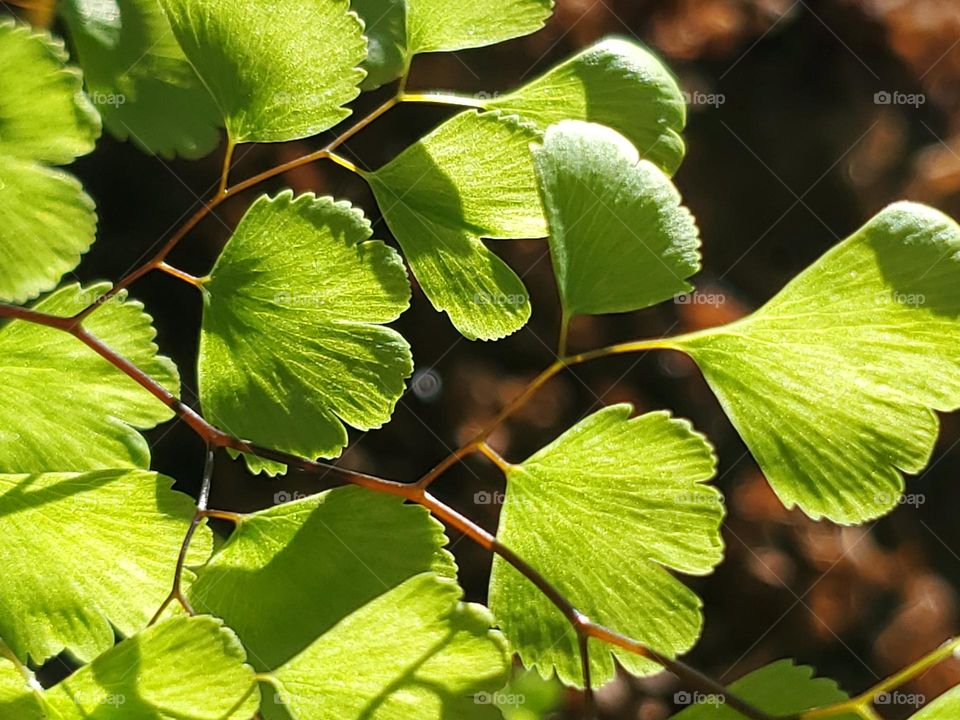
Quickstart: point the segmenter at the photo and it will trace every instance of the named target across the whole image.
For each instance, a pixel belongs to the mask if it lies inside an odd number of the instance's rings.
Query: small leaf
[[[47,720],[47,715],[42,697],[39,691],[39,684],[32,677],[29,681],[21,671],[5,658],[0,658],[0,717],[21,720]]]
[[[135,428],[147,430],[172,417],[173,413],[142,387],[74,337],[62,331],[21,320],[13,320],[0,327],[0,394],[5,399],[0,408],[0,473],[95,470],[110,468],[148,468],[151,453],[145,440]],[[172,392],[179,393],[179,375],[171,360],[158,354],[152,320],[139,302],[127,301],[123,291],[99,308],[83,323],[86,329]],[[110,285],[103,283],[84,287],[74,284],[65,286],[35,305],[36,310],[69,318],[103,295]]]
[[[60,5],[78,60],[83,67],[87,91],[101,113],[105,125],[115,137],[123,141],[130,139],[144,151],[170,158],[178,155],[198,159],[213,150],[220,142],[220,111],[181,50],[158,0],[68,0]]]
[[[406,28],[407,0],[352,0],[351,6],[364,22],[364,34],[367,38],[368,48],[367,57],[362,66],[367,74],[360,86],[366,90],[371,90],[390,82],[404,74],[409,67],[409,57],[406,40]]]
[[[509,94],[492,98],[485,104],[488,108],[516,114],[534,123],[542,133],[550,125],[566,119],[584,120],[608,126],[626,137],[639,151],[641,155],[671,175],[680,166],[685,150],[681,135],[686,119],[685,100],[672,74],[651,52],[631,41],[613,38],[601,41],[562,63],[528,84]]]
[[[92,150],[100,131],[100,118],[83,94],[81,75],[67,66],[63,46],[46,33],[33,33],[29,28],[0,19],[0,300],[21,303],[55,286],[63,274],[73,269],[95,239],[96,217],[93,203],[73,176],[48,168],[47,164],[64,164]]]
[[[700,264],[698,230],[690,212],[680,204],[680,196],[666,175],[650,162],[640,159],[635,149],[624,137],[604,126],[566,120],[548,129],[542,146],[534,153],[550,230],[550,248],[565,315],[623,312],[644,308],[693,289],[686,279],[698,271]]]
[[[447,720],[495,720],[501,717],[494,703],[476,701],[503,687],[509,668],[509,655],[501,636],[490,629],[492,618],[484,607],[459,602],[462,593],[454,581],[425,572],[410,579],[351,613],[305,650],[272,673],[280,699],[293,719],[336,718],[340,720]]]
[[[956,687],[941,696],[911,717],[910,720],[955,720],[960,714],[960,687]]]
[[[114,645],[114,627],[127,636],[145,627],[171,589],[178,552],[195,508],[190,497],[170,490],[173,480],[144,471],[105,470],[87,473],[50,473],[31,475],[0,475],[0,565],[5,569],[0,579],[0,635],[22,661],[29,657],[38,664],[66,648],[82,660],[89,660]],[[189,563],[196,564],[208,557],[212,540],[208,530],[201,529],[192,542]],[[189,583],[194,575],[185,569],[184,582]]]
[[[365,430],[386,424],[413,368],[409,345],[396,331],[379,325],[397,319],[409,304],[410,286],[399,254],[379,241],[369,241],[372,231],[363,214],[346,203],[308,194],[295,198],[288,190],[273,198],[261,197],[250,207],[216,264],[207,283],[199,362],[200,399],[207,416],[226,431],[273,448],[312,458],[336,456],[348,440],[344,423]],[[283,466],[248,456],[249,469],[276,474]]]
[[[63,720],[128,720],[166,720],[172,718],[189,718],[193,720],[248,720],[256,711],[259,696],[253,671],[245,662],[245,652],[233,633],[211,617],[199,616],[178,618],[159,623],[122,642],[44,693],[57,717]]]
[[[702,623],[700,599],[668,571],[673,570],[696,575],[708,574],[723,557],[719,529],[723,516],[722,496],[716,489],[700,484],[714,475],[716,462],[710,445],[685,422],[658,411],[630,419],[631,405],[616,405],[592,414],[520,465],[511,466],[497,538],[527,560],[588,617],[671,657],[688,650],[699,636]],[[568,685],[583,686],[577,639],[568,621],[538,589],[498,557],[495,561],[490,584],[490,605],[504,634],[527,667],[535,667],[546,676],[552,669]],[[591,677],[598,686],[614,677],[614,669],[609,646],[591,642]],[[660,669],[655,663],[620,650],[613,651],[620,663],[632,673],[648,673]]]
[[[753,705],[763,712],[776,716],[793,715],[846,700],[848,696],[833,680],[814,677],[814,671],[811,667],[795,665],[791,660],[781,660],[766,666],[743,677],[730,685],[730,691]],[[745,716],[725,704],[725,698],[706,694],[681,691],[674,696],[681,705],[690,702],[691,706],[674,716],[672,720],[746,720]],[[838,720],[855,720],[857,716],[845,713],[834,717]]]
[[[918,473],[927,465],[939,430],[934,410],[949,411],[960,405],[960,227],[940,212],[920,205],[900,203],[890,206],[800,274],[760,310],[739,322],[680,339],[675,347],[692,355],[782,502],[789,508],[798,506],[812,518],[826,517],[840,523],[859,523],[882,515],[895,507],[905,486],[901,472]]]
[[[284,493],[277,496],[283,504],[247,516],[202,571],[190,591],[191,603],[199,610],[220,616],[238,633],[258,670],[274,669],[300,652],[352,612],[413,575],[432,570],[449,577],[456,576],[451,556],[442,549],[446,541],[442,527],[420,506],[405,505],[401,499],[353,487],[342,487],[290,503]]]
[[[181,47],[220,107],[229,137],[235,142],[281,142],[311,136],[328,129],[350,115],[343,106],[359,94],[357,86],[365,74],[358,67],[367,53],[360,20],[350,11],[349,0],[327,0],[312,2],[297,0],[160,0]]]
[[[469,339],[498,339],[521,328],[530,316],[528,293],[515,273],[481,242],[480,237],[504,239],[542,237],[546,232],[529,145],[538,135],[512,118],[469,110],[452,118],[376,172],[367,175],[387,224],[399,242],[414,273],[434,307],[448,313],[456,328]]]

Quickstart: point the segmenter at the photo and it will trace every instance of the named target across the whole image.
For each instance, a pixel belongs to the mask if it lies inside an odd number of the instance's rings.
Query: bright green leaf
[[[359,67],[366,55],[366,43],[362,33],[362,24],[344,0],[160,0],[182,49],[218,103],[230,138],[235,142],[280,142],[311,136],[328,129],[350,114],[343,106],[355,98],[364,73]]]
[[[245,516],[238,527],[203,570],[190,591],[191,602],[198,610],[222,617],[237,633],[250,652],[251,660],[259,670],[273,669],[290,659],[353,611],[412,576],[431,569],[453,578],[455,571],[450,555],[441,549],[446,541],[442,528],[423,508],[404,504],[401,499],[346,486]],[[277,495],[279,501],[288,500],[285,494]]]
[[[530,316],[529,296],[517,275],[479,239],[484,237],[501,239],[543,237],[546,233],[529,144],[539,136],[514,118],[468,110],[451,119],[377,171],[367,175],[387,224],[399,242],[415,276],[435,308],[447,312],[456,328],[469,339],[498,339],[521,328]]]
[[[912,716],[909,720],[955,720],[960,714],[960,687],[955,687]]]
[[[336,456],[348,440],[344,422],[363,431],[387,423],[413,366],[409,346],[397,332],[378,324],[393,321],[409,306],[410,286],[400,255],[380,241],[370,241],[371,227],[360,211],[343,202],[307,194],[295,198],[289,190],[272,199],[264,195],[250,207],[218,261],[206,286],[199,364],[200,399],[208,418],[230,433],[278,449],[313,458]],[[282,472],[282,466],[250,457],[246,458],[252,471]]]
[[[28,680],[21,671],[5,658],[0,658],[0,718],[9,718],[13,720],[46,720],[47,716],[39,690],[39,684],[32,677]]]
[[[593,414],[521,464],[511,466],[497,538],[529,562],[588,617],[671,657],[688,649],[696,642],[702,623],[700,599],[668,570],[698,575],[707,574],[723,558],[719,528],[724,514],[721,493],[701,483],[714,475],[716,461],[710,446],[686,421],[673,419],[665,412],[650,413],[631,419],[631,405],[616,405]],[[567,620],[536,587],[498,557],[495,561],[490,586],[490,603],[498,623],[525,665],[547,674],[553,669],[565,684],[582,686],[577,636]],[[608,645],[591,643],[592,679],[598,686],[614,677],[614,667]],[[617,649],[613,652],[626,669],[638,674],[656,671],[659,665]]]
[[[960,227],[940,212],[920,205],[900,203],[890,206],[800,274],[763,308],[739,322],[684,338],[675,344],[694,358],[775,491],[787,508],[798,506],[813,518],[826,517],[839,523],[857,523],[883,515],[897,505],[905,484],[901,472],[918,473],[927,465],[939,430],[934,410],[949,411],[960,405]]]
[[[730,690],[762,711],[775,716],[786,716],[844,701],[849,697],[832,680],[814,677],[814,671],[811,667],[795,665],[791,660],[782,660],[766,666],[743,677],[730,685]],[[745,716],[723,703],[725,698],[707,694],[681,691],[674,696],[678,704],[690,704],[691,706],[674,716],[672,720],[746,720]],[[855,716],[848,714],[836,715],[836,720],[855,720]]]
[[[351,6],[364,22],[364,33],[368,41],[368,53],[362,67],[368,72],[361,85],[365,89],[373,89],[390,82],[404,74],[408,67],[409,59],[406,43],[406,15],[407,0],[352,0]]]
[[[220,142],[220,111],[184,55],[157,0],[68,0],[60,6],[78,58],[83,67],[87,90],[111,133],[120,140],[130,139],[143,150],[169,158],[178,155],[196,159],[213,150]]]
[[[604,126],[566,120],[548,129],[542,146],[534,152],[549,227],[551,253],[565,315],[623,312],[644,308],[693,288],[685,279],[699,270],[699,232],[690,212],[680,204],[681,198],[667,176],[650,162],[640,160],[636,150],[624,137]]]
[[[578,119],[608,126],[625,136],[639,151],[641,156],[671,174],[680,166],[685,150],[681,134],[685,124],[686,114],[685,100],[672,74],[653,54],[634,42],[620,39],[607,39],[588,48],[514,92],[487,100],[486,107],[517,114],[534,123],[543,132],[550,125],[565,119]]]
[[[234,634],[213,618],[199,616],[178,618],[159,623],[122,642],[50,689],[45,695],[60,720],[131,720],[170,720],[182,718],[192,720],[248,720],[255,714],[259,697],[252,668],[245,664],[245,652]]]
[[[142,387],[74,337],[62,331],[20,320],[13,320],[0,327],[0,397],[0,473],[95,470],[93,469],[149,467],[150,452],[144,437],[134,428],[149,429],[173,416],[173,412]],[[179,377],[173,362],[157,353],[152,322],[139,302],[127,301],[123,291],[99,308],[83,323],[86,329],[175,394],[179,391]],[[36,310],[60,316],[71,316],[104,294],[110,285],[102,283],[83,288],[75,284],[65,286],[35,305]]]
[[[177,556],[195,507],[190,497],[170,490],[173,480],[144,471],[105,470],[86,473],[50,473],[31,475],[0,475],[0,567],[0,635],[20,659],[41,662],[67,648],[81,660],[89,660],[114,645],[114,627],[127,636],[143,628],[164,600],[172,585]],[[202,529],[194,538],[189,559],[192,564],[200,563],[210,554],[211,534]],[[186,569],[183,577],[188,584],[194,576]]]
[[[413,577],[348,615],[308,648],[272,673],[279,696],[293,720],[311,720],[330,717],[340,720],[495,720],[501,717],[495,705],[488,701],[490,693],[503,686],[509,667],[509,655],[501,636],[490,629],[493,619],[484,607],[459,602],[461,591],[453,580],[440,578],[429,572]]]
[[[63,274],[73,269],[95,239],[96,217],[93,203],[73,176],[48,168],[47,164],[64,164],[91,150],[100,131],[100,118],[83,94],[81,74],[65,65],[66,55],[61,44],[45,33],[38,33],[7,20],[0,20],[0,300],[21,303],[55,286]]]

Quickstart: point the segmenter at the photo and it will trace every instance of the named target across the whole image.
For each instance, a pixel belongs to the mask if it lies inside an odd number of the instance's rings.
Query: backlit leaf
[[[935,700],[927,706],[912,716],[910,720],[953,720],[960,715],[960,687],[955,687]]]

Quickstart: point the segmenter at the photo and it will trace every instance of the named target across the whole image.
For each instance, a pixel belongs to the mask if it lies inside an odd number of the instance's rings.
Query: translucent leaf
[[[255,713],[259,697],[253,671],[245,662],[245,652],[233,633],[211,617],[198,616],[178,618],[159,623],[120,643],[46,692],[47,699],[59,720],[129,720],[166,720],[174,718],[188,718],[192,720],[248,720]]]
[[[51,169],[46,164],[64,164],[91,150],[100,131],[100,118],[83,94],[81,74],[65,65],[66,55],[61,44],[45,33],[36,33],[9,20],[0,20],[0,300],[21,303],[55,286],[63,274],[73,269],[95,238],[96,218],[93,203],[73,177]]]
[[[409,346],[397,332],[378,324],[393,321],[409,306],[410,286],[400,255],[379,241],[370,241],[371,227],[361,212],[344,203],[308,194],[295,198],[289,190],[272,199],[264,195],[250,207],[217,262],[206,285],[199,365],[200,398],[207,417],[229,432],[271,447],[311,458],[336,456],[347,441],[346,423],[363,431],[387,423],[413,366]],[[284,467],[248,456],[251,471],[281,472]]]
[[[29,656],[38,663],[66,649],[81,660],[89,660],[114,645],[114,627],[126,636],[143,628],[164,600],[172,585],[177,556],[195,507],[190,497],[171,490],[173,480],[144,471],[105,470],[86,473],[50,473],[31,475],[0,475],[0,565],[4,570],[0,578],[0,636],[23,661]],[[192,541],[190,563],[200,563],[210,554],[211,536],[202,528]],[[193,574],[187,569],[183,579],[189,584]]]
[[[660,411],[630,419],[631,405],[615,405],[591,415],[536,454],[507,471],[507,489],[497,537],[531,564],[587,616],[671,657],[690,648],[699,636],[702,623],[700,599],[668,571],[705,575],[723,558],[719,528],[724,514],[721,493],[702,482],[714,476],[716,460],[704,437],[692,431],[689,423]],[[568,621],[537,588],[498,557],[494,562],[490,586],[490,603],[499,625],[526,666],[535,667],[546,676],[553,668],[564,684],[583,685],[577,639]],[[614,669],[609,646],[591,642],[592,680],[599,685],[613,678]],[[655,663],[617,649],[614,653],[623,666],[635,674],[659,670]]]
[[[938,434],[938,419],[932,410],[949,411],[960,404],[960,227],[938,211],[910,202],[890,206],[800,274],[763,308],[739,322],[690,336],[676,345],[695,359],[775,491],[787,507],[798,506],[813,518],[826,517],[839,523],[857,523],[883,515],[896,506],[905,485],[901,472],[918,473],[927,465]]]
[[[376,172],[367,175],[387,223],[400,244],[412,270],[435,309],[447,312],[456,328],[469,339],[498,339],[524,326],[531,313],[526,289],[513,271],[481,242],[480,237],[507,239],[545,236],[546,232],[529,145],[538,135],[512,118],[468,111],[452,118]]]
[[[189,592],[194,608],[220,616],[238,633],[258,670],[273,669],[286,662],[358,608],[411,577],[431,569],[451,578],[456,574],[451,556],[442,549],[446,541],[442,527],[420,506],[405,505],[401,499],[346,486],[293,502],[283,492],[276,497],[282,504],[247,516],[206,566]]]
[[[169,158],[178,155],[196,159],[213,150],[220,142],[220,111],[184,55],[157,0],[68,0],[60,6],[78,59],[82,65],[88,93],[98,108],[108,129],[119,140],[131,140],[143,150]]]
[[[509,667],[509,654],[501,637],[490,629],[493,619],[484,607],[459,602],[462,593],[454,581],[426,573],[413,577],[348,615],[308,648],[272,673],[278,690],[278,697],[293,720],[310,720],[327,717],[342,720],[436,720],[497,720],[502,716],[492,702],[477,702],[503,686]]]
[[[960,687],[955,687],[912,716],[910,720],[953,720],[960,715]]]
[[[814,671],[811,667],[795,665],[791,660],[782,660],[766,666],[743,677],[730,685],[730,690],[762,711],[775,716],[792,715],[846,700],[848,696],[832,680],[814,677]],[[680,704],[691,704],[688,708],[674,716],[672,720],[746,720],[745,716],[725,704],[723,697],[691,692],[682,691],[675,693],[674,700]],[[836,720],[857,720],[855,715],[844,714],[835,716]]]
[[[514,92],[487,100],[487,107],[517,114],[534,123],[543,132],[550,125],[565,119],[578,119],[608,126],[625,136],[639,151],[641,156],[671,174],[680,166],[685,150],[681,134],[685,124],[685,100],[672,74],[653,54],[634,42],[620,39],[606,39],[588,48]]]
[[[349,0],[325,0],[305,3],[301,0],[160,0],[181,47],[220,107],[229,137],[235,142],[279,142],[311,136],[328,129],[350,114],[343,106],[356,97],[364,72],[358,68],[366,56],[366,43],[362,33],[362,24],[350,10]]]
[[[693,288],[685,279],[698,271],[700,265],[698,230],[690,212],[680,204],[681,198],[667,176],[651,163],[639,159],[636,149],[621,135],[603,126],[566,120],[548,129],[543,145],[534,153],[550,230],[551,253],[565,315],[623,312],[646,307]]]
[[[68,333],[21,320],[13,320],[0,327],[0,457],[0,472],[82,471],[95,469],[149,467],[151,453],[145,440],[135,428],[148,429],[174,416],[172,412],[133,380]],[[157,353],[152,322],[139,302],[127,301],[123,291],[90,316],[84,323],[84,327],[175,394],[179,391],[179,377],[173,362]],[[60,316],[71,316],[104,294],[110,285],[103,283],[84,288],[75,284],[65,286],[35,305],[37,310]]]
[[[553,0],[486,0],[482,3],[461,3],[444,0],[353,0],[353,8],[365,22],[365,33],[369,40],[369,54],[364,66],[370,72],[364,83],[364,88],[371,89],[392,81],[407,72],[414,54],[444,50],[455,50],[485,46],[531,33],[541,28],[552,13]]]
[[[19,720],[46,720],[47,716],[42,698],[39,694],[39,685],[34,679],[29,680],[8,660],[0,657],[0,718],[7,718]]]

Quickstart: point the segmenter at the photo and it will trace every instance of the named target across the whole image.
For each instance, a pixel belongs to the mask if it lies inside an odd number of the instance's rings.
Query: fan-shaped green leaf
[[[47,716],[41,695],[39,691],[39,685],[31,676],[30,680],[6,658],[0,658],[0,718],[7,718],[19,720],[46,720]]]
[[[0,472],[79,471],[112,468],[149,467],[150,451],[144,438],[135,428],[148,429],[172,417],[173,413],[143,388],[75,338],[61,331],[17,319],[0,327],[0,395],[5,399],[0,406]],[[175,394],[179,391],[179,376],[171,360],[157,354],[151,320],[139,302],[126,301],[126,292],[120,293],[84,321],[85,328]],[[71,316],[104,294],[110,285],[102,283],[83,288],[75,284],[65,286],[35,305],[37,310],[60,316]]]
[[[960,715],[960,687],[956,687],[941,696],[921,710],[912,716],[910,720],[953,720]]]
[[[247,720],[255,714],[259,696],[252,668],[245,664],[245,652],[233,633],[211,617],[198,616],[178,618],[159,623],[122,642],[44,693],[57,718],[64,720],[131,720],[166,720],[176,718],[195,720]]]
[[[119,140],[130,140],[147,152],[170,158],[176,155],[198,159],[219,145],[220,111],[184,55],[157,0],[68,0],[60,6],[78,58],[83,68],[88,93],[98,108],[108,129]]]
[[[766,666],[743,677],[730,685],[730,690],[762,711],[775,716],[787,716],[844,701],[849,697],[834,681],[824,678],[815,678],[813,668],[795,665],[791,660],[782,660]],[[683,691],[675,694],[675,701],[691,706],[674,716],[673,720],[746,720],[745,716],[725,704],[725,697]],[[855,715],[844,714],[835,716],[837,720],[855,720]]]
[[[454,581],[427,572],[413,577],[348,615],[308,648],[272,673],[279,697],[294,720],[310,720],[327,717],[342,720],[443,720],[494,720],[502,717],[495,705],[485,700],[504,684],[509,668],[509,655],[501,636],[490,629],[493,619],[484,607],[459,602],[462,593]]]
[[[565,315],[624,312],[646,307],[693,288],[685,279],[699,271],[698,230],[690,212],[680,204],[680,196],[666,175],[650,162],[640,160],[636,150],[624,137],[604,126],[566,120],[548,129],[543,145],[534,152],[549,227],[551,253]]]
[[[83,94],[80,73],[65,66],[66,55],[61,44],[45,33],[37,33],[7,20],[0,20],[0,300],[21,303],[55,286],[63,274],[73,269],[95,239],[96,219],[93,203],[73,176],[48,168],[46,164],[64,164],[91,150],[100,131],[100,118]]]
[[[763,308],[739,322],[683,338],[675,345],[692,355],[781,500],[788,507],[798,506],[813,518],[826,517],[841,523],[856,523],[877,517],[896,507],[905,484],[901,472],[918,473],[928,463],[939,429],[934,410],[951,411],[960,404],[960,227],[940,212],[909,202],[890,206],[800,274]]]
[[[294,656],[353,611],[412,576],[431,569],[451,578],[456,575],[451,556],[442,549],[446,541],[442,527],[421,507],[404,505],[401,499],[346,486],[248,515],[205,567],[190,591],[191,602],[198,610],[222,617],[239,635],[258,670],[274,669]],[[285,494],[277,495],[281,503],[289,499]]]
[[[592,414],[520,465],[511,466],[497,538],[529,562],[587,616],[669,656],[688,650],[699,636],[702,622],[699,598],[668,571],[705,575],[723,558],[719,528],[723,515],[722,497],[716,489],[700,484],[714,475],[716,461],[709,444],[686,423],[660,411],[630,419],[631,405],[616,405]],[[547,674],[553,669],[565,684],[582,685],[577,636],[568,622],[543,594],[503,560],[496,558],[490,585],[490,603],[498,623],[525,665]],[[591,661],[593,680],[598,686],[613,677],[614,668],[608,645],[592,644]],[[646,673],[659,668],[649,661],[616,649],[616,658],[632,673]]]
[[[362,24],[350,9],[349,0],[327,0],[307,2],[300,0],[160,0],[181,47],[219,106],[230,138],[235,142],[276,142],[302,138],[327,130],[350,114],[343,106],[357,96],[364,73],[358,68],[366,56],[366,43],[362,34]]]
[[[376,172],[366,174],[387,223],[400,244],[412,270],[435,308],[447,312],[456,328],[469,339],[498,339],[524,326],[530,314],[529,298],[521,281],[509,267],[484,245],[480,238],[523,238],[544,236],[546,232],[529,145],[538,135],[512,118],[469,111],[452,118]]]
[[[625,136],[639,151],[641,156],[671,174],[680,166],[685,150],[681,135],[686,119],[685,100],[672,74],[652,53],[634,42],[615,38],[601,41],[562,63],[516,91],[486,100],[487,107],[517,114],[534,123],[543,132],[550,125],[565,119],[578,119],[608,126]]]
[[[353,0],[353,8],[365,22],[365,33],[369,40],[369,54],[364,66],[370,72],[363,85],[367,89],[378,87],[403,75],[408,69],[414,55],[420,53],[481,47],[531,33],[541,28],[552,13],[553,0],[487,0],[482,3],[458,3],[445,0]]]
[[[400,255],[379,241],[370,241],[371,227],[361,212],[344,203],[308,194],[295,198],[289,190],[272,199],[264,195],[250,207],[215,266],[206,287],[199,365],[200,398],[207,417],[231,433],[276,448],[312,458],[336,456],[348,440],[343,422],[366,431],[387,422],[413,368],[409,346],[397,332],[378,324],[395,320],[409,306],[410,286]],[[282,466],[248,456],[251,471],[282,472]]]
[[[86,473],[51,473],[31,475],[0,475],[0,565],[5,569],[0,577],[0,635],[20,659],[41,662],[66,648],[82,660],[89,660],[114,645],[114,627],[127,636],[145,627],[170,590],[179,549],[194,511],[192,499],[171,490],[172,479],[142,471],[105,470]],[[210,553],[210,533],[202,528],[191,544],[190,563],[202,562]],[[187,569],[183,578],[189,583],[193,574]]]

